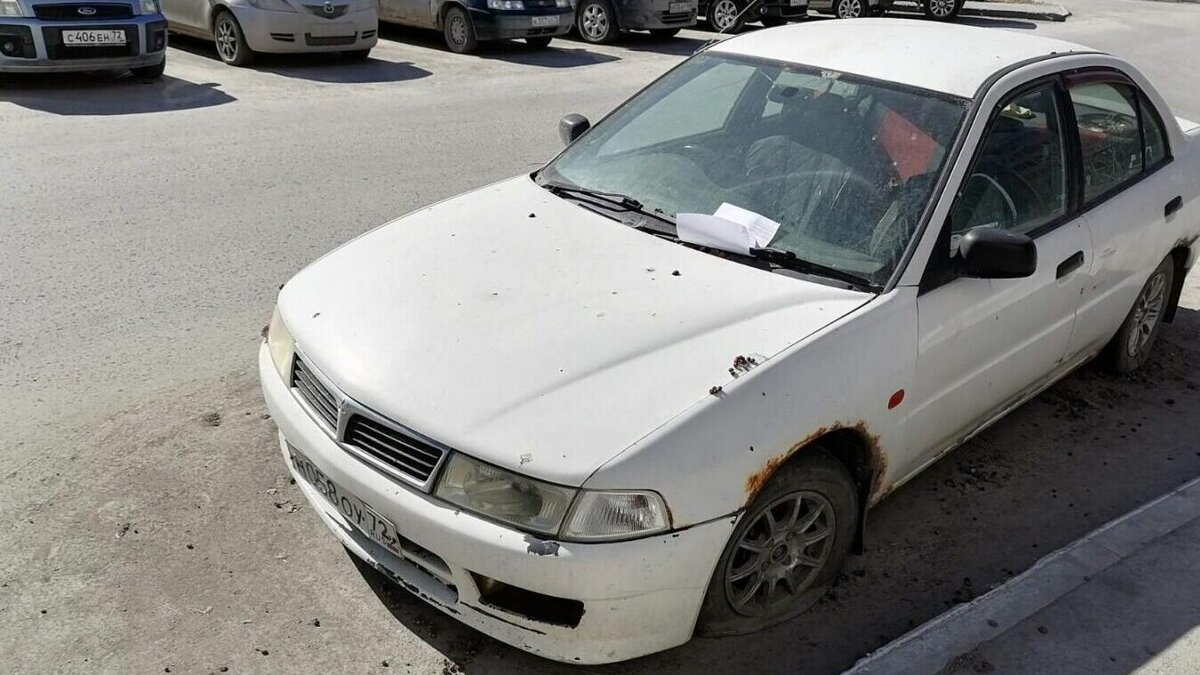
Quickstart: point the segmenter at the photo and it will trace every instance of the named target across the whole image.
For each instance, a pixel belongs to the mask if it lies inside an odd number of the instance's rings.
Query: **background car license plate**
[[[805,4],[806,0],[790,0],[790,6],[795,7],[801,6]]]
[[[682,13],[691,11],[693,5],[689,2],[670,2],[668,6],[668,13]]]
[[[126,45],[126,34],[123,29],[115,30],[63,30],[61,34],[63,44],[67,46],[101,46]]]
[[[342,489],[326,476],[302,453],[288,443],[290,458],[297,472],[331,504],[335,506],[344,518],[375,541],[397,555],[401,555],[397,529],[391,521],[378,514],[374,509],[357,497]]]
[[[559,20],[557,16],[536,16],[532,18],[531,22],[533,26],[556,26],[559,24]]]

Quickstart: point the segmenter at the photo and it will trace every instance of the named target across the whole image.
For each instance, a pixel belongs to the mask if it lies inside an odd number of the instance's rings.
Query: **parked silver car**
[[[157,0],[106,1],[93,3],[82,0],[0,0],[0,73],[37,72],[60,72],[128,69],[140,77],[160,77],[164,71],[167,26]]]
[[[338,52],[353,60],[365,60],[377,41],[378,18],[377,0],[161,0],[171,30],[196,37],[215,40],[218,55],[225,63],[237,66],[249,65],[257,53]]]

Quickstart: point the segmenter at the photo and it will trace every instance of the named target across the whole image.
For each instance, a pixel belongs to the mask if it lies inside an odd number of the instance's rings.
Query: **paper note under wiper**
[[[750,248],[767,247],[780,227],[779,223],[757,213],[724,202],[712,215],[693,213],[680,213],[676,214],[677,235],[681,241],[749,256]]]

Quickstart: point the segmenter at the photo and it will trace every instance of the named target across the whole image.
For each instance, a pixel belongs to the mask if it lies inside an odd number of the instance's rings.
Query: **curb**
[[[1039,5],[1012,5],[1007,3],[989,2],[983,2],[972,0],[967,0],[960,12],[960,16],[1035,20],[1055,22],[1063,22],[1072,15],[1071,11],[1060,5],[1053,4]],[[920,5],[913,0],[898,0],[892,7],[899,11],[920,13]]]
[[[1200,478],[1196,478],[1158,498],[1104,525],[1080,539],[1042,558],[1028,570],[973,600],[947,611],[859,660],[845,675],[860,675],[880,673],[938,673],[958,657],[995,638],[1155,540],[1200,517]]]

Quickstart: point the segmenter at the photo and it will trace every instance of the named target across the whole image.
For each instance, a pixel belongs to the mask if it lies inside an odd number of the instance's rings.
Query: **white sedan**
[[[1151,84],[1127,62],[1077,45],[1012,32],[884,19],[786,26],[729,39],[690,57],[590,129],[581,116],[563,118],[567,149],[544,168],[417,211],[348,243],[300,272],[283,287],[259,364],[267,404],[279,428],[283,457],[316,511],[346,547],[434,606],[496,639],[553,659],[591,664],[627,659],[684,643],[694,634],[745,634],[796,616],[818,600],[863,538],[867,509],[951,449],[1094,356],[1123,373],[1139,367],[1173,313],[1200,234],[1200,128],[1173,116]]]

